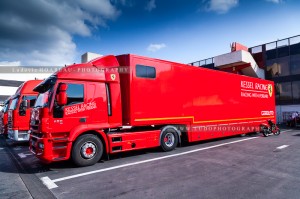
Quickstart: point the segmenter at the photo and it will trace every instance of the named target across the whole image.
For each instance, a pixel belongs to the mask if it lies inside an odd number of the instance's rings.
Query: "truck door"
[[[53,118],[49,122],[51,128],[52,126],[52,132],[69,133],[75,128],[84,127],[87,125],[92,123],[107,122],[107,113],[105,104],[106,100],[106,95],[101,95],[105,93],[105,87],[104,83],[97,84],[86,82],[75,82],[60,82],[67,85],[67,91],[66,89],[67,97],[67,103],[63,106],[59,106],[56,99],[54,99],[53,108]],[[56,95],[59,89],[59,84],[56,93]],[[99,108],[103,107],[104,109]]]

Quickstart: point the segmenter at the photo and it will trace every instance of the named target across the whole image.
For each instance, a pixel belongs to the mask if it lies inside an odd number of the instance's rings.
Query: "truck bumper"
[[[71,142],[61,142],[61,141],[57,143],[51,138],[39,138],[35,136],[31,135],[30,137],[29,148],[32,153],[43,162],[48,164],[49,163],[58,161],[67,160],[70,158],[70,152],[72,144]]]
[[[46,155],[44,151],[44,139],[41,139],[31,136],[29,143],[29,147],[30,151],[38,157],[42,162],[47,163],[47,164],[52,162],[52,156],[50,155]]]
[[[8,138],[12,140],[20,142],[23,141],[29,141],[29,135],[28,131],[24,131],[14,130],[9,129],[8,132]]]

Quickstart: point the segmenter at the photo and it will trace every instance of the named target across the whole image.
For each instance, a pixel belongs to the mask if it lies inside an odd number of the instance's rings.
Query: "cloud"
[[[147,4],[146,5],[145,9],[150,12],[157,7],[156,6],[155,0],[149,0]]]
[[[100,27],[107,27],[107,21],[111,21],[116,19],[120,15],[120,11],[112,4],[110,0],[93,1],[83,0],[63,1],[57,0],[26,0],[26,7],[18,1],[6,0],[0,0],[0,61],[4,61],[13,62],[20,59],[21,65],[61,65],[73,63],[78,56],[76,46],[73,40],[73,36],[77,35],[85,37],[92,35],[92,31]]]
[[[237,6],[239,2],[239,0],[209,0],[204,2],[206,2],[206,10],[209,11],[215,12],[219,14],[224,14],[228,12],[231,9]]]
[[[147,48],[147,50],[151,52],[155,52],[159,50],[161,50],[161,49],[166,47],[166,44],[162,43],[160,44],[150,44]]]
[[[277,4],[282,3],[284,1],[282,0],[266,0],[267,2],[271,2]]]
[[[135,0],[110,0],[113,4],[118,5],[119,5],[127,7],[132,7],[136,4]]]

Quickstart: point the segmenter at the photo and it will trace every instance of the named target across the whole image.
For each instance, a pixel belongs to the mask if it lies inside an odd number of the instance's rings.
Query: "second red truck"
[[[8,115],[7,125],[8,131],[8,137],[13,140],[18,142],[21,141],[28,141],[29,139],[29,132],[28,132],[30,128],[29,123],[31,110],[35,103],[36,98],[38,93],[33,91],[33,88],[39,84],[43,80],[29,80],[20,85],[16,92],[13,96],[11,96],[7,115]]]
[[[12,97],[9,97],[6,101],[5,99],[3,110],[2,108],[1,123],[1,134],[2,134],[6,137],[8,137],[8,131],[7,127],[8,119],[8,111],[11,99],[10,98]]]

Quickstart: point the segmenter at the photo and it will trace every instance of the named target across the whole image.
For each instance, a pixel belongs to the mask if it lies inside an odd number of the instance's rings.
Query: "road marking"
[[[283,149],[288,147],[290,145],[284,145],[277,147],[277,149]]]
[[[5,148],[0,148],[0,150],[3,150]]]
[[[26,158],[28,156],[33,155],[31,154],[18,153],[18,156],[21,158]]]
[[[173,157],[180,156],[197,152],[215,148],[223,146],[232,144],[246,141],[258,138],[260,137],[250,137],[252,138],[248,138],[230,142],[220,144],[212,146],[196,149],[188,151],[175,154],[169,155],[164,156],[150,159],[136,162],[125,164],[120,165],[103,169],[96,170],[82,173],[64,177],[52,180],[47,176],[41,178],[41,179],[46,186],[50,189],[58,187],[55,183],[56,182],[64,181],[67,180],[75,178],[93,174],[103,172],[117,169],[141,164],[155,161],[169,158]]]
[[[50,178],[46,176],[47,177],[42,177],[41,179],[44,185],[49,189],[57,188],[58,187]]]
[[[131,166],[141,164],[155,161],[169,158],[179,156],[206,150],[223,146],[241,142],[250,140],[255,139],[260,137],[251,137],[253,138],[248,138],[230,142],[216,145],[202,148],[197,149],[184,152],[176,154],[168,155],[161,157],[146,160],[130,163],[121,165],[92,171],[64,177],[52,180],[47,176],[40,178],[45,185],[50,189],[57,188],[58,186],[54,183],[57,182],[64,181],[66,180],[84,176],[103,172],[117,169]],[[281,133],[287,132],[293,130],[284,130],[286,131],[282,131]]]

